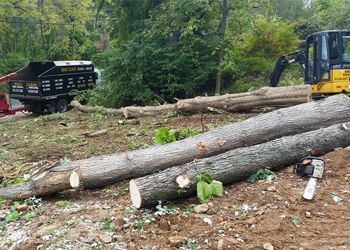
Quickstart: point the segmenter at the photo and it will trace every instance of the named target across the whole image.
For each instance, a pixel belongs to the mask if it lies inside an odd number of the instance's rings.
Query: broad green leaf
[[[208,183],[207,183],[203,181],[199,181],[197,184],[197,196],[201,203],[205,203],[209,202],[212,196],[212,192],[211,188]]]
[[[214,180],[209,184],[211,188],[212,194],[218,196],[222,196],[223,190],[223,184],[219,181]]]

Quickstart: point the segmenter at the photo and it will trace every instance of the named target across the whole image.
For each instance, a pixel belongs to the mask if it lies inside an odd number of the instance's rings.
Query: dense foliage
[[[90,100],[97,104],[115,107],[125,105],[174,102],[176,98],[184,98],[196,95],[212,94],[220,87],[222,92],[235,92],[251,90],[268,84],[268,77],[279,55],[297,50],[306,36],[316,31],[328,29],[348,29],[350,21],[348,0],[245,0],[116,0],[40,0],[34,1],[28,0],[14,1],[0,0],[0,75],[15,71],[30,61],[37,60],[92,60],[103,72],[103,80],[100,88],[88,95]],[[294,84],[302,82],[299,68],[294,68],[284,76],[284,84]]]

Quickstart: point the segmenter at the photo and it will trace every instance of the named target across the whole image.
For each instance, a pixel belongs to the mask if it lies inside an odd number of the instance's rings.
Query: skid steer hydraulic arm
[[[301,66],[304,72],[305,70],[306,57],[304,51],[299,51],[285,55],[282,55],[277,61],[275,65],[274,69],[270,76],[270,86],[275,88],[278,84],[282,73],[287,66],[293,63],[298,62]]]

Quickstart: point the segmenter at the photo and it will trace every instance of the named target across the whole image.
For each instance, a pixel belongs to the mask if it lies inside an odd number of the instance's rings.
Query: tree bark
[[[296,86],[272,88],[268,87],[262,88],[256,91],[244,93],[221,95],[223,96],[198,97],[189,99],[181,100],[176,104],[168,104],[156,106],[149,106],[141,107],[131,106],[118,109],[109,109],[97,106],[93,107],[84,106],[76,101],[72,101],[70,105],[84,113],[97,112],[108,115],[121,117],[123,116],[128,119],[133,118],[138,118],[148,116],[156,116],[163,115],[171,111],[178,111],[190,113],[199,113],[208,112],[213,109],[230,112],[241,111],[262,107],[282,107],[291,106],[310,101],[311,89],[309,85],[299,85],[301,86]]]
[[[124,153],[95,157],[69,162],[51,169],[36,177],[34,184],[30,181],[25,192],[17,192],[18,187],[11,187],[0,189],[0,197],[8,199],[17,199],[21,197],[39,196],[69,189],[69,177],[66,178],[66,182],[53,183],[49,184],[47,178],[55,174],[69,176],[73,170],[78,174],[82,188],[94,188],[109,185],[123,180],[147,175],[173,166],[187,163],[197,159],[219,154],[234,149],[259,144],[284,136],[296,134],[343,122],[350,120],[350,98],[345,95],[340,94],[315,102],[311,102],[275,111],[257,116],[238,123],[235,123],[214,129],[208,132],[180,141]],[[42,188],[29,189],[31,185],[35,187],[42,186]]]
[[[128,119],[144,117],[149,116],[156,116],[160,115],[165,114],[170,111],[176,110],[176,105],[174,104],[168,104],[156,106],[151,106],[139,107],[133,106],[125,107],[118,109],[105,108],[100,106],[96,106],[92,107],[86,106],[81,105],[79,102],[74,100],[69,104],[73,107],[85,113],[98,112],[107,115],[122,117],[124,117]]]
[[[160,200],[171,200],[194,195],[196,191],[196,175],[208,171],[214,179],[226,184],[241,180],[247,177],[260,168],[267,167],[275,169],[295,163],[303,157],[309,155],[311,149],[316,150],[319,155],[324,154],[338,147],[345,147],[350,145],[350,122],[345,125],[339,124],[325,128],[292,136],[284,137],[261,144],[243,148],[235,149],[219,155],[199,160],[196,160],[190,163],[169,168],[161,172],[136,179],[131,180],[129,188],[132,202],[135,207],[138,208],[155,204]],[[186,189],[180,189],[176,179],[180,176],[188,176],[191,185]]]
[[[74,108],[75,108],[84,113],[95,113],[93,112],[101,113],[101,114],[114,116],[123,117],[123,113],[121,110],[117,109],[110,109],[99,106],[87,106],[81,105],[78,101],[74,100],[69,104]]]
[[[178,101],[177,108],[179,111],[191,113],[207,112],[209,108],[213,108],[230,112],[242,111],[262,107],[274,107],[291,106],[310,101],[311,90],[309,85],[299,85],[301,86],[286,87],[272,88],[268,87],[262,88],[256,91],[236,94],[228,94],[219,96],[199,97]]]
[[[220,93],[221,85],[222,72],[222,68],[224,52],[224,42],[226,27],[227,21],[227,17],[228,19],[230,9],[228,5],[228,0],[222,0],[222,16],[218,30],[218,33],[220,41],[220,49],[218,55],[218,69],[216,78],[215,93],[218,94]]]
[[[175,111],[176,109],[176,104],[163,104],[165,105],[154,106],[150,106],[140,107],[132,106],[121,108],[123,114],[126,119],[136,118],[148,116],[156,116],[163,115],[171,111]]]

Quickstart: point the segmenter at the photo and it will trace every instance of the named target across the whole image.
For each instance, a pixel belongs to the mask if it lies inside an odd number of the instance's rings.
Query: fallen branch
[[[138,208],[156,204],[160,200],[171,200],[194,195],[196,186],[196,176],[208,170],[214,179],[226,184],[241,180],[247,177],[260,168],[267,167],[274,169],[283,167],[296,162],[301,158],[310,154],[310,150],[315,148],[320,155],[339,147],[346,147],[350,145],[350,131],[345,129],[343,124],[338,124],[326,128],[291,136],[279,138],[265,143],[244,148],[237,149],[215,156],[195,161],[190,163],[169,168],[161,172],[136,179],[130,181],[129,189],[133,206]],[[186,183],[186,185],[179,185],[179,179],[181,183]],[[348,122],[345,127],[350,126]]]
[[[282,107],[291,106],[307,102],[310,100],[311,89],[309,85],[300,85],[298,86],[294,86],[273,88],[269,87],[262,88],[256,91],[236,94],[228,94],[219,96],[199,97],[188,99],[178,101],[176,106],[179,111],[191,113],[207,112],[208,110],[213,111],[220,111],[233,112],[254,109],[252,108],[267,107]]]
[[[109,129],[103,129],[98,131],[92,132],[86,132],[81,135],[83,135],[87,137],[96,137],[107,134],[108,130]]]
[[[123,112],[121,110],[117,109],[110,109],[99,106],[87,106],[81,105],[78,101],[74,100],[69,104],[74,108],[75,108],[84,113],[93,113],[95,112],[100,113],[106,115],[114,116],[118,116],[122,117],[123,116]]]
[[[205,133],[180,141],[119,154],[115,154],[68,162],[45,171],[28,183],[20,187],[11,187],[0,189],[0,197],[8,199],[15,199],[46,195],[71,188],[69,177],[72,171],[78,171],[81,185],[85,188],[92,188],[101,187],[121,181],[125,179],[134,178],[150,174],[173,166],[187,163],[197,159],[219,154],[234,149],[258,144],[284,136],[296,134],[343,122],[350,120],[350,98],[342,94],[323,99],[317,102],[311,102],[271,112],[236,123],[217,128]]]
[[[106,115],[116,116],[120,117],[124,117],[127,119],[143,117],[148,116],[152,116],[163,115],[170,111],[177,109],[175,104],[168,104],[156,106],[151,106],[139,107],[133,106],[125,107],[118,109],[105,108],[100,106],[93,106],[93,107],[81,105],[79,102],[74,100],[69,104],[73,107],[79,110],[84,113],[88,113],[97,112]]]

